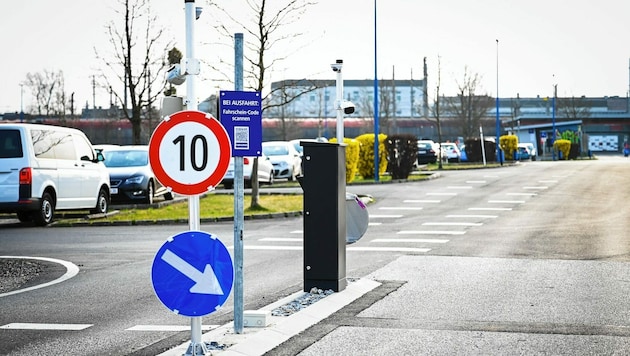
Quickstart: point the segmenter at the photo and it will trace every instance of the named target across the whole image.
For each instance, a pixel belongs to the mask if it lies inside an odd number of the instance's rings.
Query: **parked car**
[[[448,143],[443,143],[442,142],[441,147],[445,155],[448,162],[460,162],[461,154],[460,150],[459,149],[455,143],[446,142]]]
[[[466,162],[468,161],[467,154],[465,149],[465,145],[461,145],[459,148],[460,152],[460,162]]]
[[[263,154],[268,157],[274,168],[274,178],[279,179],[286,178],[291,181],[295,180],[297,176],[301,175],[301,161],[300,154],[290,142],[286,141],[269,141],[262,143]]]
[[[529,158],[533,159],[531,160],[536,160],[537,153],[533,143],[519,143],[518,146],[519,150],[521,147],[526,149],[529,155]]]
[[[529,160],[531,157],[530,153],[527,147],[523,147],[519,145],[518,149],[517,147],[518,153],[518,160]]]
[[[107,213],[110,201],[109,173],[103,163],[103,156],[95,151],[88,138],[80,130],[58,126],[18,123],[14,124],[0,124],[0,213],[15,213],[21,222],[33,221],[38,225],[46,225],[53,222],[57,210],[76,210],[89,209],[94,213]]]
[[[324,137],[317,137],[319,138],[311,139],[294,139],[289,141],[299,153],[301,158],[303,155],[303,148],[300,143],[300,142],[304,141],[311,142],[328,142],[328,140]]]
[[[418,150],[417,155],[417,163],[418,165],[430,163],[436,163],[438,159],[439,146],[434,141],[430,140],[418,140],[417,143]]]
[[[156,179],[149,162],[149,153],[148,146],[144,145],[129,145],[125,146],[105,145],[95,145],[96,149],[101,151],[105,159],[104,163],[109,172],[111,191],[111,198],[112,202],[136,202],[148,204],[152,204],[155,197],[163,196],[165,200],[173,200],[173,194],[161,185],[159,181]]]
[[[274,181],[274,168],[269,158],[263,155],[258,158],[257,176],[259,184],[265,184],[272,185]],[[252,178],[253,166],[255,157],[243,157],[243,177],[245,188],[252,188]],[[228,169],[222,181],[223,186],[227,189],[232,189],[234,184],[234,157],[231,157]]]

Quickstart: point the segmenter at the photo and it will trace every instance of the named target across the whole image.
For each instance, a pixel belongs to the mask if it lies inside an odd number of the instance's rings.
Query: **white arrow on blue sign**
[[[231,257],[226,247],[216,236],[200,231],[187,231],[174,236],[167,240],[157,253],[154,259],[152,269],[152,279],[154,290],[159,300],[169,309],[178,314],[191,317],[203,316],[212,313],[223,305],[229,296],[234,281],[234,270]]]

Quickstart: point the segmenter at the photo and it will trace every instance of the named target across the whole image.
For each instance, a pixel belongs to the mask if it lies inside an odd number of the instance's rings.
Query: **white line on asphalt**
[[[439,196],[454,196],[458,194],[453,192],[451,193],[445,193],[433,192],[429,192],[431,193],[426,193],[426,195]]]
[[[415,234],[420,235],[462,235],[466,233],[466,231],[438,231],[410,230],[405,230],[397,232],[397,234],[406,235],[411,235]]]
[[[79,273],[79,267],[71,262],[57,259],[42,257],[14,256],[0,256],[0,259],[32,259],[45,261],[52,262],[63,265],[66,269],[66,272],[60,277],[52,281],[45,283],[39,284],[34,286],[13,291],[0,294],[0,297],[8,296],[45,287],[59,283],[69,279],[75,276]]]
[[[303,230],[293,230],[295,231],[291,231],[290,234],[302,234],[303,232]]]
[[[408,242],[419,243],[446,243],[450,241],[451,240],[443,239],[417,239],[413,238],[405,239],[398,239],[395,238],[391,239],[374,239],[369,242],[395,242],[404,243]]]
[[[451,189],[472,189],[472,186],[449,186],[446,188]]]
[[[468,210],[475,211],[510,211],[513,209],[511,208],[468,208]]]
[[[496,203],[503,204],[501,203],[510,204],[521,204],[525,203],[525,201],[519,200],[488,200],[488,203]]]
[[[548,189],[548,187],[546,186],[526,186],[522,188],[528,190],[541,190]]]
[[[432,249],[426,248],[416,248],[394,247],[347,247],[346,251],[352,251],[375,252],[412,252],[425,253],[430,251]]]
[[[1,326],[0,325],[0,329],[9,329],[32,330],[84,330],[94,325],[92,324],[64,324],[42,323],[12,323]]]
[[[501,176],[497,175],[485,175],[482,177],[487,178],[498,178]]]
[[[442,201],[440,200],[405,200],[402,202],[407,203],[439,203]]]
[[[257,241],[272,242],[301,242],[304,240],[301,238],[262,238]]]
[[[469,180],[471,181],[466,181],[466,183],[471,184],[484,184],[488,182],[484,180]]]
[[[383,224],[380,222],[370,222],[369,221],[368,226],[378,226]]]
[[[542,183],[546,183],[544,184],[552,183],[556,183],[559,181],[555,180],[540,180],[537,182]]]
[[[380,207],[379,210],[421,210],[424,208],[420,207]]]
[[[402,215],[384,215],[370,214],[369,217],[370,219],[375,218],[400,218],[404,216]]]
[[[476,223],[460,222],[426,222],[421,225],[426,226],[481,226],[484,224],[480,223]]]
[[[174,332],[178,332],[191,330],[191,325],[137,325],[132,327],[124,330],[129,331],[157,331]],[[202,325],[201,328],[202,331],[209,331],[215,329],[219,327],[219,325]]]
[[[507,193],[507,195],[514,196],[535,196],[539,194],[535,193]]]
[[[461,214],[463,215],[446,215],[447,218],[496,218],[499,216],[495,215],[474,215],[476,214],[465,215]]]
[[[246,245],[245,244],[244,249],[249,250],[302,250],[302,246],[273,246],[253,245]]]

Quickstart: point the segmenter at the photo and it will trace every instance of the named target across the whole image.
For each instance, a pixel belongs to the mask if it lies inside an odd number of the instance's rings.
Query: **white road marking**
[[[481,226],[484,224],[480,223],[476,223],[460,222],[426,222],[421,225],[426,226]]]
[[[415,234],[420,235],[462,235],[466,233],[466,231],[439,231],[411,230],[405,230],[397,232],[397,234],[406,235],[411,235]]]
[[[526,190],[544,190],[549,188],[546,186],[526,186],[522,188]]]
[[[471,181],[466,181],[466,183],[471,184],[484,184],[488,182],[484,180],[469,180]]]
[[[262,238],[257,241],[272,242],[301,242],[304,240],[301,238]]]
[[[439,203],[442,201],[440,200],[405,200],[402,202],[407,203]]]
[[[463,215],[446,215],[447,218],[496,218],[499,216],[495,215],[474,215],[476,214],[465,215],[461,214]]]
[[[445,193],[433,192],[429,192],[431,193],[426,193],[426,195],[439,196],[454,196],[458,194],[456,193]]]
[[[9,329],[32,330],[84,330],[94,325],[92,324],[66,324],[44,323],[12,323],[1,326],[0,325],[0,329]]]
[[[402,215],[384,215],[370,214],[369,217],[370,219],[375,218],[400,218],[404,216]]]
[[[45,283],[39,284],[34,286],[13,291],[0,294],[0,297],[8,296],[49,286],[62,282],[71,278],[75,276],[79,273],[79,267],[71,262],[66,261],[57,259],[42,257],[16,256],[0,256],[0,259],[32,259],[51,262],[63,265],[66,269],[66,272],[60,277],[52,281]]]
[[[430,251],[432,249],[426,248],[416,248],[394,247],[347,247],[346,250],[349,251],[377,252],[412,252],[425,253]]]
[[[503,204],[501,203],[510,204],[521,204],[525,203],[525,201],[519,200],[488,200],[488,203],[496,203]]]
[[[174,332],[178,332],[191,330],[191,325],[137,325],[132,327],[124,330],[129,331],[155,331]],[[217,328],[221,325],[202,325],[201,328],[202,331],[209,331]]]
[[[380,222],[370,222],[369,221],[368,226],[378,226],[383,224]]]
[[[369,241],[372,242],[393,242],[404,243],[408,242],[419,243],[440,243],[440,244],[449,242],[451,240],[443,239],[417,239],[413,238],[405,239],[398,239],[394,238],[392,239],[376,239]]]
[[[556,183],[559,181],[555,180],[540,180],[537,182],[542,183],[546,183],[544,184],[552,183]]]
[[[510,211],[513,209],[511,208],[468,208],[468,210],[475,211]]]
[[[420,207],[380,207],[379,210],[421,210],[424,208]]]
[[[535,193],[507,193],[507,195],[514,196],[535,196],[539,194]]]
[[[293,230],[295,231],[291,231],[290,234],[302,234],[303,232],[303,230]]]

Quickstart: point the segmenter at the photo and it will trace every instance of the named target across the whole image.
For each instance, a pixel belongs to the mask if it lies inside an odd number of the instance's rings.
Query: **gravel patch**
[[[13,291],[19,289],[23,286],[27,285],[30,281],[40,276],[44,271],[45,264],[39,261],[22,259],[0,259],[0,294]]]

